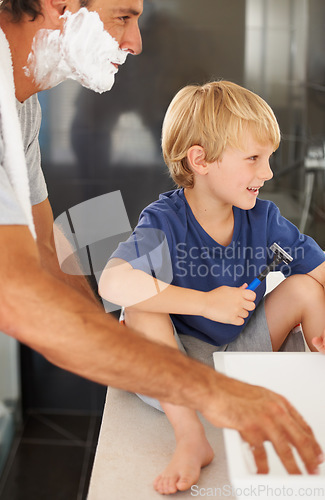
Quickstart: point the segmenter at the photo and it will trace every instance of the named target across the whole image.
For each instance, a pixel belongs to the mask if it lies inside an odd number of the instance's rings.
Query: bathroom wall
[[[308,7],[309,7],[308,30],[307,60],[306,91],[306,110],[307,134],[310,145],[316,147],[318,151],[322,149],[323,157],[315,171],[315,177],[313,187],[309,224],[310,233],[320,241],[324,249],[325,245],[325,233],[324,229],[325,213],[325,154],[324,150],[325,132],[325,53],[325,3],[321,0],[309,0]]]
[[[325,233],[324,229],[325,211],[324,183],[325,179],[324,120],[325,116],[324,83],[324,40],[325,4],[320,0],[246,0],[245,84],[262,95],[272,106],[280,124],[282,135],[282,143],[273,160],[274,179],[266,185],[261,195],[276,202],[283,214],[298,226],[300,230],[314,237],[324,249],[325,245]]]

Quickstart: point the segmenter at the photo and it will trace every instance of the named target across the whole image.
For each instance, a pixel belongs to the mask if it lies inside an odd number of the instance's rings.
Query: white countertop
[[[164,498],[153,489],[152,483],[154,479],[165,467],[171,458],[174,448],[174,438],[172,429],[165,415],[142,402],[138,397],[132,394],[110,388],[108,392],[90,486],[88,500],[151,500]],[[191,499],[202,496],[208,496],[209,488],[220,488],[219,498],[225,497],[229,499],[234,499],[231,491],[226,464],[222,430],[214,428],[210,423],[204,422],[208,439],[215,452],[215,458],[209,466],[203,469],[197,487],[191,491],[181,492],[168,496],[168,498]]]

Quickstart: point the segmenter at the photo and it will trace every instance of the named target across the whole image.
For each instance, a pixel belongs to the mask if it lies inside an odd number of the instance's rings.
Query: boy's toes
[[[162,493],[163,487],[163,480],[162,476],[159,475],[154,481],[153,485],[155,490],[159,493]]]
[[[312,339],[312,343],[316,349],[320,352],[325,353],[325,340],[320,337],[315,337]]]
[[[176,484],[178,479],[178,476],[173,477],[161,475],[159,476],[158,476],[154,482],[154,488],[158,493],[167,495],[168,494],[176,493],[178,489],[177,488]]]
[[[187,490],[196,482],[194,478],[185,475],[180,477],[176,484],[176,486],[179,491],[183,491]]]
[[[178,491],[185,491],[189,489],[198,479],[198,477],[191,476],[186,474],[182,475],[166,476],[162,475],[158,476],[154,482],[154,488],[158,493],[166,495],[175,493]]]

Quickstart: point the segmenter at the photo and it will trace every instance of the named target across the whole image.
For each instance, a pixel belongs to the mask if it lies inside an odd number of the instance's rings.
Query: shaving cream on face
[[[43,90],[54,87],[66,79],[75,79],[85,87],[100,93],[110,90],[113,85],[118,68],[114,64],[120,65],[125,62],[128,52],[119,48],[118,42],[107,32],[97,12],[90,12],[84,7],[74,13],[67,11],[61,16],[64,21],[63,31],[57,30],[42,29],[37,32],[33,40],[32,49],[28,57],[25,73],[28,76],[32,75],[36,84]]]

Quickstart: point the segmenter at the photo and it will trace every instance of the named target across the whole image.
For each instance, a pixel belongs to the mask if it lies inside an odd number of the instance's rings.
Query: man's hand
[[[204,308],[201,315],[212,320],[227,324],[239,325],[243,325],[245,320],[248,316],[250,311],[255,310],[255,305],[254,301],[256,297],[255,291],[247,290],[247,283],[238,288],[236,287],[222,286],[217,288],[204,294]]]
[[[324,459],[321,449],[315,438],[311,429],[302,417],[284,397],[264,388],[243,383],[219,374],[221,378],[218,387],[224,392],[221,404],[222,408],[221,412],[219,399],[219,411],[214,407],[203,412],[204,416],[217,426],[237,429],[242,437],[251,447],[256,464],[258,473],[267,473],[269,469],[264,445],[264,441],[271,441],[275,450],[289,474],[301,474],[293,454],[291,446],[295,447],[305,465],[307,472],[316,475],[319,465]]]
[[[321,337],[315,337],[312,339],[312,343],[314,346],[320,353],[325,354],[325,329]]]

